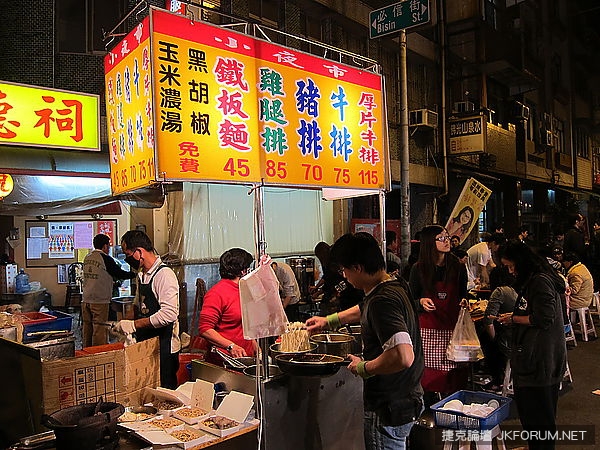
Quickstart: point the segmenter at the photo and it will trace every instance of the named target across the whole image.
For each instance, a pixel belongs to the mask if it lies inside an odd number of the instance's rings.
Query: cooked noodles
[[[305,351],[310,349],[308,332],[302,322],[289,323],[286,332],[281,336],[281,340],[279,348],[280,352],[292,352]]]

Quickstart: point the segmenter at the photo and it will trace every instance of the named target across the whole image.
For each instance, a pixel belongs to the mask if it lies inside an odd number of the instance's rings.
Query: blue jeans
[[[366,450],[406,450],[406,440],[415,422],[410,422],[406,424],[397,426],[389,426],[383,424],[379,415],[373,411],[364,411],[364,437]]]

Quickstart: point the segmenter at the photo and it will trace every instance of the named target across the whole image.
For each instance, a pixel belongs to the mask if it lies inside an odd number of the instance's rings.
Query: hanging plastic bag
[[[240,294],[241,300],[243,333],[245,339],[256,339],[280,335],[284,333],[288,321],[279,294],[279,283],[271,265],[267,263],[260,266],[239,280]]]
[[[480,360],[484,357],[475,327],[467,308],[462,307],[460,311],[459,316],[446,352],[448,360],[459,362],[472,362]]]

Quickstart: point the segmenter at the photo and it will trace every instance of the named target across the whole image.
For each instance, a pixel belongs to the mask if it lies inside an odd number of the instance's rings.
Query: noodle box
[[[217,437],[186,425],[175,430],[168,431],[144,431],[135,433],[142,439],[151,444],[153,449],[171,449],[175,448],[190,449],[200,445],[217,439]]]
[[[216,435],[220,437],[227,436],[236,432],[248,424],[244,423],[248,417],[254,403],[254,397],[250,395],[235,391],[231,391],[223,400],[217,409],[206,418],[199,422],[197,426],[202,430]],[[207,421],[212,421],[217,417],[222,417],[226,419],[234,421],[237,425],[222,429],[207,425]],[[251,422],[258,423],[257,419]]]

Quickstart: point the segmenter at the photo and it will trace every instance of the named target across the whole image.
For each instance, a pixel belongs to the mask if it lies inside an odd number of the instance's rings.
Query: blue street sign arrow
[[[429,0],[406,0],[371,12],[369,16],[370,30],[370,38],[372,39],[399,32],[401,30],[424,24],[430,22],[430,17]]]

